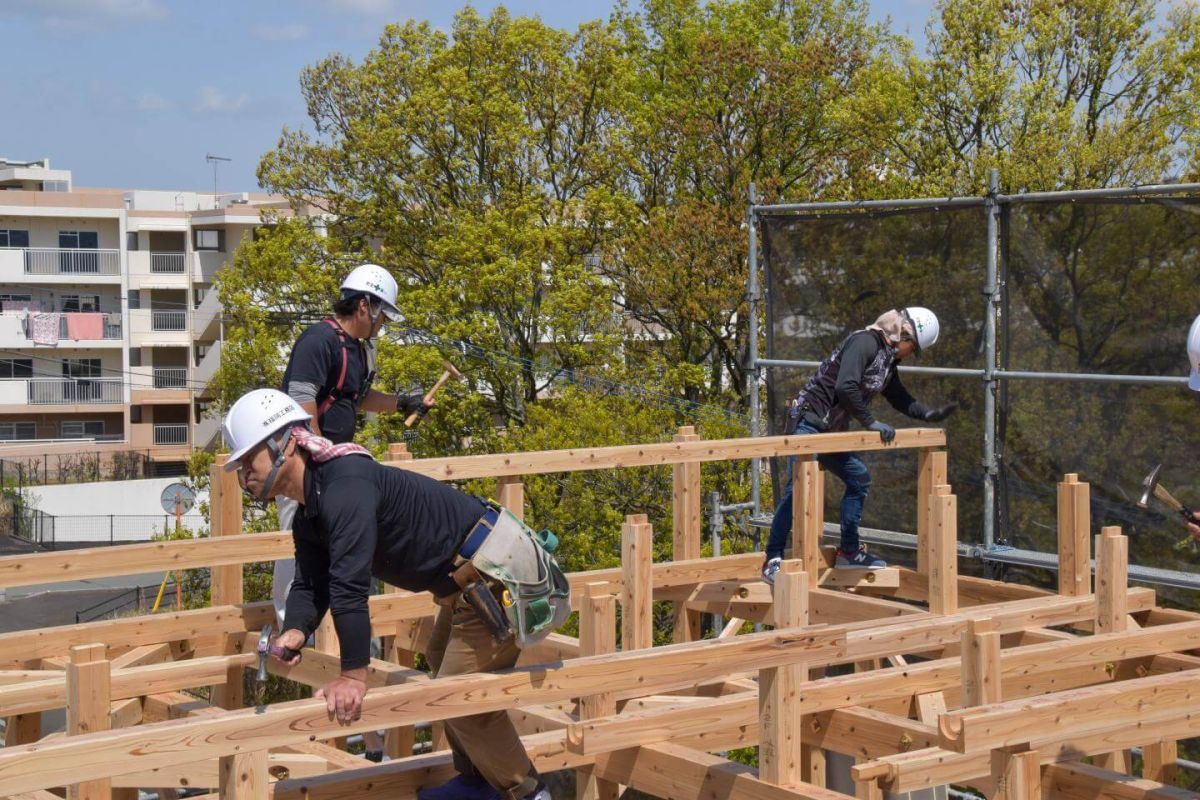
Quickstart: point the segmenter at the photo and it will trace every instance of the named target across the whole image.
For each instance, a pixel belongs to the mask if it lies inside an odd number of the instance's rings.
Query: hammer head
[[[257,648],[258,658],[258,670],[256,679],[259,684],[265,683],[267,676],[267,660],[270,650],[270,640],[273,627],[269,623],[263,626]]]
[[[449,373],[456,380],[461,380],[465,377],[456,367],[447,361],[443,361],[444,370]]]
[[[1154,491],[1159,481],[1162,464],[1154,466],[1152,471],[1144,478],[1142,489],[1142,493],[1136,505],[1141,508],[1147,508],[1150,500],[1154,495]]]

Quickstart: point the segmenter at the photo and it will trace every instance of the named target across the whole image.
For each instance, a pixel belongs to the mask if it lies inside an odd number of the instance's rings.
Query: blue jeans
[[[851,554],[859,548],[859,526],[871,482],[869,471],[860,456],[855,453],[820,454],[817,461],[825,470],[834,474],[845,483],[845,491],[840,505],[841,535],[840,550]],[[782,557],[788,545],[791,533],[793,509],[792,488],[792,473],[796,459],[793,455],[788,460],[787,478],[782,498],[775,511],[766,551],[767,558]],[[805,435],[821,432],[802,419],[793,435]]]

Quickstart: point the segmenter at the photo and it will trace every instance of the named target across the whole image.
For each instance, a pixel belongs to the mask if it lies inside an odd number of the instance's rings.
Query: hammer
[[[423,403],[427,405],[431,404],[443,385],[452,377],[459,381],[465,376],[449,362],[444,361],[443,365],[445,369],[441,376],[429,391],[423,396]],[[405,420],[406,427],[412,427],[420,419],[421,415],[420,411],[413,411]]]
[[[267,678],[267,659],[271,654],[285,661],[291,661],[299,652],[279,645],[271,645],[271,636],[273,632],[273,626],[269,623],[262,628],[257,648],[258,660],[258,670],[256,676],[256,685],[255,689],[257,713],[262,713],[265,709],[264,701]]]
[[[1148,505],[1151,496],[1156,497],[1172,510],[1180,514],[1185,521],[1195,524],[1200,524],[1200,519],[1190,510],[1186,508],[1164,487],[1159,483],[1162,464],[1159,464],[1147,475],[1143,482],[1143,491],[1137,503],[1138,507],[1145,509]]]

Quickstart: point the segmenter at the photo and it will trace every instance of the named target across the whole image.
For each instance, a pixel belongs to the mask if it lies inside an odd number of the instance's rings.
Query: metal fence
[[[939,313],[943,336],[918,366],[902,365],[901,378],[917,397],[931,401],[958,400],[962,411],[945,423],[953,454],[951,480],[960,496],[964,539],[977,529],[985,555],[1022,564],[1025,550],[1053,549],[1055,482],[1069,471],[1092,483],[1093,520],[1131,531],[1139,559],[1168,567],[1190,557],[1172,547],[1184,534],[1174,517],[1134,507],[1143,474],[1164,461],[1164,481],[1200,505],[1200,474],[1192,467],[1196,397],[1186,389],[1185,334],[1199,308],[1192,291],[1200,271],[1200,184],[1004,195],[994,185],[987,196],[831,203],[759,204],[752,194],[749,210],[750,392],[753,435],[781,431],[785,406],[817,364],[851,331],[865,327],[881,312],[895,306],[924,305]],[[889,516],[887,527],[912,528],[915,512],[900,490],[911,487],[912,465],[899,456],[873,455],[873,509]],[[765,300],[767,354],[759,357],[757,324]],[[766,376],[768,407],[764,415],[759,398],[760,371]],[[761,509],[763,492],[754,469],[753,499]],[[759,293],[760,236],[765,292]]]
[[[0,517],[0,534],[7,534],[49,550],[146,542],[175,530],[175,516],[170,514],[150,515],[53,515],[27,507],[18,502],[10,504],[8,513]],[[204,524],[199,516],[193,515],[182,519],[182,528],[194,530]]]
[[[120,252],[115,249],[32,248],[26,248],[24,252],[25,272],[29,274],[47,275],[68,274],[85,274],[118,275],[120,271]]]
[[[28,384],[28,403],[33,404],[118,404],[123,402],[123,384],[120,378],[61,379],[52,379],[29,379]]]
[[[152,310],[152,330],[159,331],[182,331],[186,330],[186,323],[187,311]]]
[[[152,273],[181,273],[185,272],[186,262],[186,254],[179,252],[150,252],[150,265]]]
[[[187,367],[153,367],[153,386],[157,389],[165,389],[188,388],[187,373]]]
[[[41,485],[104,481],[129,480],[142,478],[175,476],[187,471],[183,468],[166,469],[163,464],[152,461],[148,451],[127,450],[111,452],[83,452],[33,456],[8,456],[0,459],[0,486],[18,490]]]

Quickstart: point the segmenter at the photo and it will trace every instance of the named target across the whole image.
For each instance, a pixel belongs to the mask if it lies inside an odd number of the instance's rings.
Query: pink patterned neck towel
[[[365,448],[351,442],[336,444],[327,439],[316,434],[302,426],[295,426],[292,430],[292,435],[296,440],[298,446],[306,450],[316,463],[323,463],[337,457],[348,455],[364,455],[373,459],[372,454]]]

